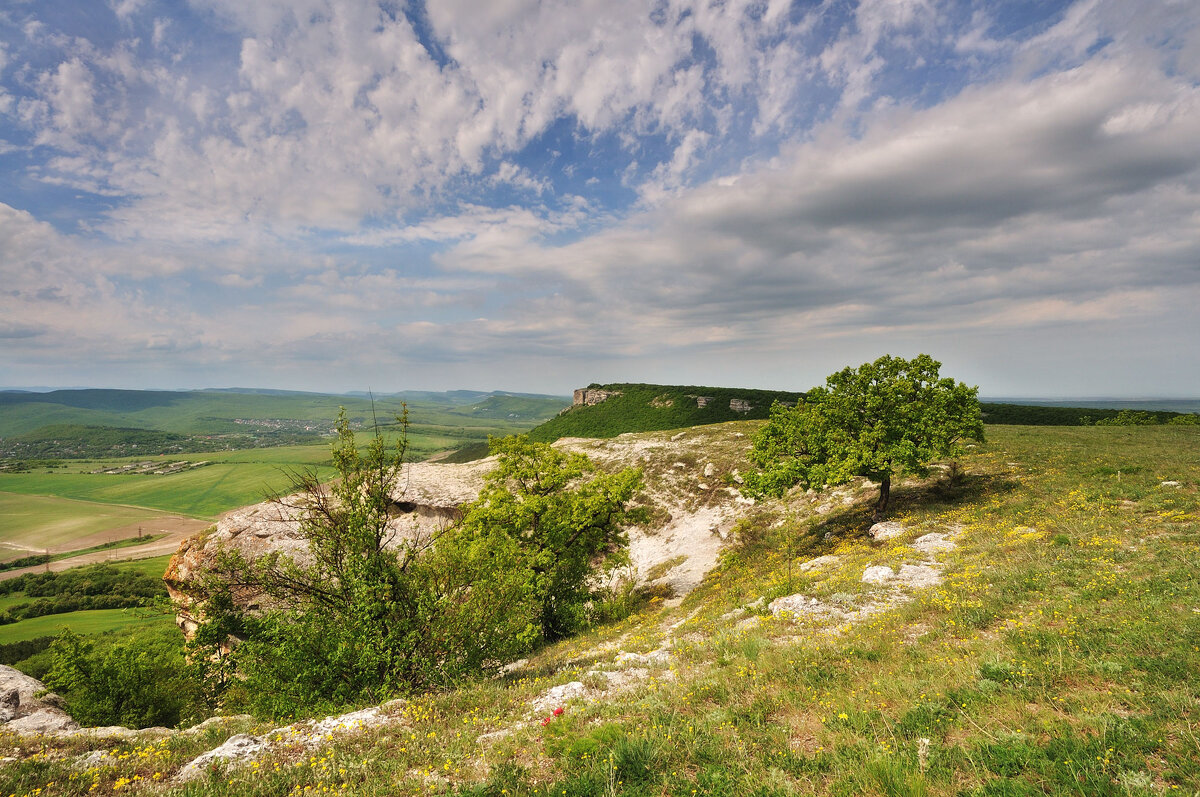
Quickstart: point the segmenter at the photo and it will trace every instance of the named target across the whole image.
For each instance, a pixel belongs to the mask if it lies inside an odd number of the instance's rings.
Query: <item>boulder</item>
[[[905,529],[903,525],[896,521],[884,521],[872,525],[868,531],[868,535],[873,539],[877,541],[883,541],[895,538],[905,533]]]
[[[0,665],[0,719],[4,729],[23,734],[55,734],[79,730],[79,726],[69,714],[63,710],[61,698],[52,693],[48,693],[43,683],[9,666]]]

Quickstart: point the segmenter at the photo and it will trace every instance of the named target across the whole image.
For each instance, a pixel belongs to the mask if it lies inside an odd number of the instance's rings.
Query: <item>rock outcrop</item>
[[[46,686],[39,681],[9,666],[0,665],[0,722],[5,730],[26,734],[51,734],[79,730],[79,725],[62,707],[61,699],[53,693],[46,693]]]
[[[652,433],[601,440],[569,438],[558,441],[554,446],[583,452],[604,468],[640,467],[645,470],[645,490],[640,499],[650,506],[654,527],[629,529],[632,576],[641,583],[653,581],[678,596],[692,590],[712,567],[736,520],[753,504],[732,487],[713,488],[707,478],[745,466],[744,457],[749,445],[746,437],[721,425],[683,437]],[[251,561],[275,551],[303,562],[307,556],[307,545],[300,532],[297,499],[267,502],[227,513],[211,530],[185,541],[170,562],[164,579],[177,608],[177,624],[189,637],[199,625],[198,604],[206,598],[203,580],[222,550],[234,550]],[[394,490],[395,516],[392,522],[396,542],[428,534],[454,521],[463,505],[477,498],[486,473],[495,466],[492,458],[464,464],[416,463],[405,466]],[[256,607],[262,596],[234,589],[234,599],[242,606]],[[698,455],[716,447],[728,461],[700,461]],[[682,454],[699,463],[694,467],[676,461]]]
[[[573,395],[573,406],[592,406],[600,403],[613,396],[621,395],[620,391],[611,391],[593,388],[583,388],[574,390]]]
[[[202,581],[221,550],[235,551],[251,561],[276,551],[303,564],[308,555],[307,544],[300,531],[301,503],[299,496],[289,496],[277,501],[269,501],[229,512],[212,528],[183,542],[169,563],[164,578],[170,596],[177,608],[177,624],[189,638],[200,622],[196,605],[206,597]],[[481,488],[484,474],[494,466],[494,460],[490,458],[464,464],[413,463],[404,466],[392,494],[395,514],[389,525],[394,534],[393,546],[405,540],[428,535],[453,522],[460,506],[476,499]],[[261,596],[234,587],[233,598],[240,605],[254,607]]]

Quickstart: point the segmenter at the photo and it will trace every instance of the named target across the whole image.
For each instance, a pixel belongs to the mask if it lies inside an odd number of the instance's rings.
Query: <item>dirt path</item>
[[[147,536],[166,534],[161,539],[141,545],[97,551],[50,562],[48,568],[51,572],[59,572],[76,566],[112,561],[126,561],[149,558],[175,553],[182,540],[213,525],[210,521],[174,516],[164,516],[145,520],[90,536],[74,542],[73,547],[78,549],[83,542],[85,547],[137,536],[139,529]],[[45,564],[0,572],[0,581],[17,577],[26,573],[47,571]]]

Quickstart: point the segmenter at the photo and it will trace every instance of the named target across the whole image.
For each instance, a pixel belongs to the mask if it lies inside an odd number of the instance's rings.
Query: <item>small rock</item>
[[[519,671],[527,667],[529,663],[527,658],[522,658],[499,667],[498,674],[502,676],[508,675]]]
[[[744,478],[740,475],[739,471],[735,469],[731,475],[733,481],[738,484],[744,484]]]
[[[953,550],[958,546],[955,543],[949,540],[945,534],[935,532],[924,535],[913,542],[911,547],[918,551],[929,554],[939,552]]]
[[[1172,480],[1161,481],[1160,486],[1165,487],[1171,487],[1176,488],[1181,487],[1181,482]]]
[[[677,441],[683,437],[686,433],[685,430],[677,433],[670,438],[671,441]]]
[[[755,615],[740,621],[735,625],[735,629],[743,631],[755,629],[761,625],[762,619],[759,615]]]
[[[102,766],[114,765],[117,759],[107,750],[94,750],[76,758],[73,765],[75,769],[84,770],[96,768]]]
[[[828,565],[834,564],[840,561],[840,557],[836,555],[825,555],[807,561],[799,565],[798,568],[801,572],[807,572],[820,569]]]
[[[704,477],[708,478],[713,476],[715,472],[715,466],[711,461],[705,465],[703,472]]]
[[[529,703],[537,714],[546,714],[562,706],[572,699],[585,697],[589,696],[589,690],[581,681],[573,681],[546,690]]]
[[[891,567],[887,566],[872,566],[865,569],[861,580],[865,583],[880,584],[886,584],[895,577],[895,573]]]
[[[211,717],[181,732],[186,735],[193,735],[202,733],[215,726],[238,721],[252,722],[254,719],[251,715],[245,714],[238,714],[240,715],[218,716]]]
[[[627,664],[631,663],[636,664],[656,666],[667,666],[671,660],[671,655],[669,651],[661,648],[645,654],[630,652],[622,652],[616,658],[617,664]]]
[[[255,757],[270,745],[267,739],[246,734],[239,734],[231,737],[218,747],[202,754],[183,766],[174,779],[179,782],[187,782],[204,776],[212,765],[223,763],[230,765],[241,764]]]
[[[877,541],[882,541],[894,538],[902,535],[905,531],[904,525],[896,521],[886,521],[872,525],[868,531],[868,535]]]
[[[840,619],[846,616],[844,612],[817,599],[808,597],[802,594],[794,594],[773,600],[769,607],[772,614],[777,617],[807,617]]]
[[[933,567],[925,565],[913,565],[903,564],[895,580],[910,588],[920,588],[939,585],[943,580],[940,571]]]

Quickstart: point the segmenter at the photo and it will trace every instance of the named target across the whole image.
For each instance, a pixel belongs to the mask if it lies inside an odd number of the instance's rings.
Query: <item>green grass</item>
[[[70,767],[82,742],[5,739],[23,758],[0,769],[0,793],[85,795],[139,776],[139,793],[240,796],[335,791],[363,795],[771,795],[998,797],[1002,795],[1110,795],[1118,797],[1200,793],[1200,678],[1200,430],[1184,427],[1076,428],[988,427],[989,441],[966,455],[962,480],[898,481],[893,514],[909,531],[886,544],[869,541],[870,490],[822,515],[810,509],[824,497],[794,494],[784,507],[757,507],[716,569],[678,608],[651,610],[536,653],[524,672],[411,699],[399,709],[401,724],[340,739],[310,753],[282,749],[260,761],[258,769],[232,769],[188,788],[153,784],[153,772],[171,774],[199,750],[184,736],[160,744],[162,750],[80,773]],[[910,601],[825,633],[820,626],[765,618],[756,629],[738,629],[731,609],[794,591],[849,606],[873,593],[860,579],[867,564],[918,562],[922,558],[906,544],[923,533],[959,529],[957,549],[943,554],[945,582]],[[673,632],[671,669],[596,702],[569,701],[562,715],[543,723],[527,704],[547,687],[575,680],[594,681],[589,668],[616,669],[615,651],[653,651],[671,625],[682,622]],[[842,557],[825,570],[801,572],[796,564],[823,553]],[[494,730],[507,732],[483,745],[476,738]],[[117,751],[130,752],[145,742],[120,742]]]
[[[0,644],[27,640],[45,636],[56,636],[64,627],[80,635],[92,635],[140,627],[173,625],[174,620],[171,615],[146,609],[107,609],[103,610],[80,611],[40,617],[0,626]]]
[[[2,491],[0,495],[0,541],[13,543],[38,550],[5,552],[5,558],[16,558],[32,553],[41,553],[43,548],[55,547],[95,533],[148,520],[162,513],[147,509],[99,504],[88,501],[71,500],[71,498],[21,494],[20,492]],[[60,475],[49,477],[42,474],[0,476],[0,490],[7,490],[7,480],[28,476],[26,484],[32,481],[58,479]]]

